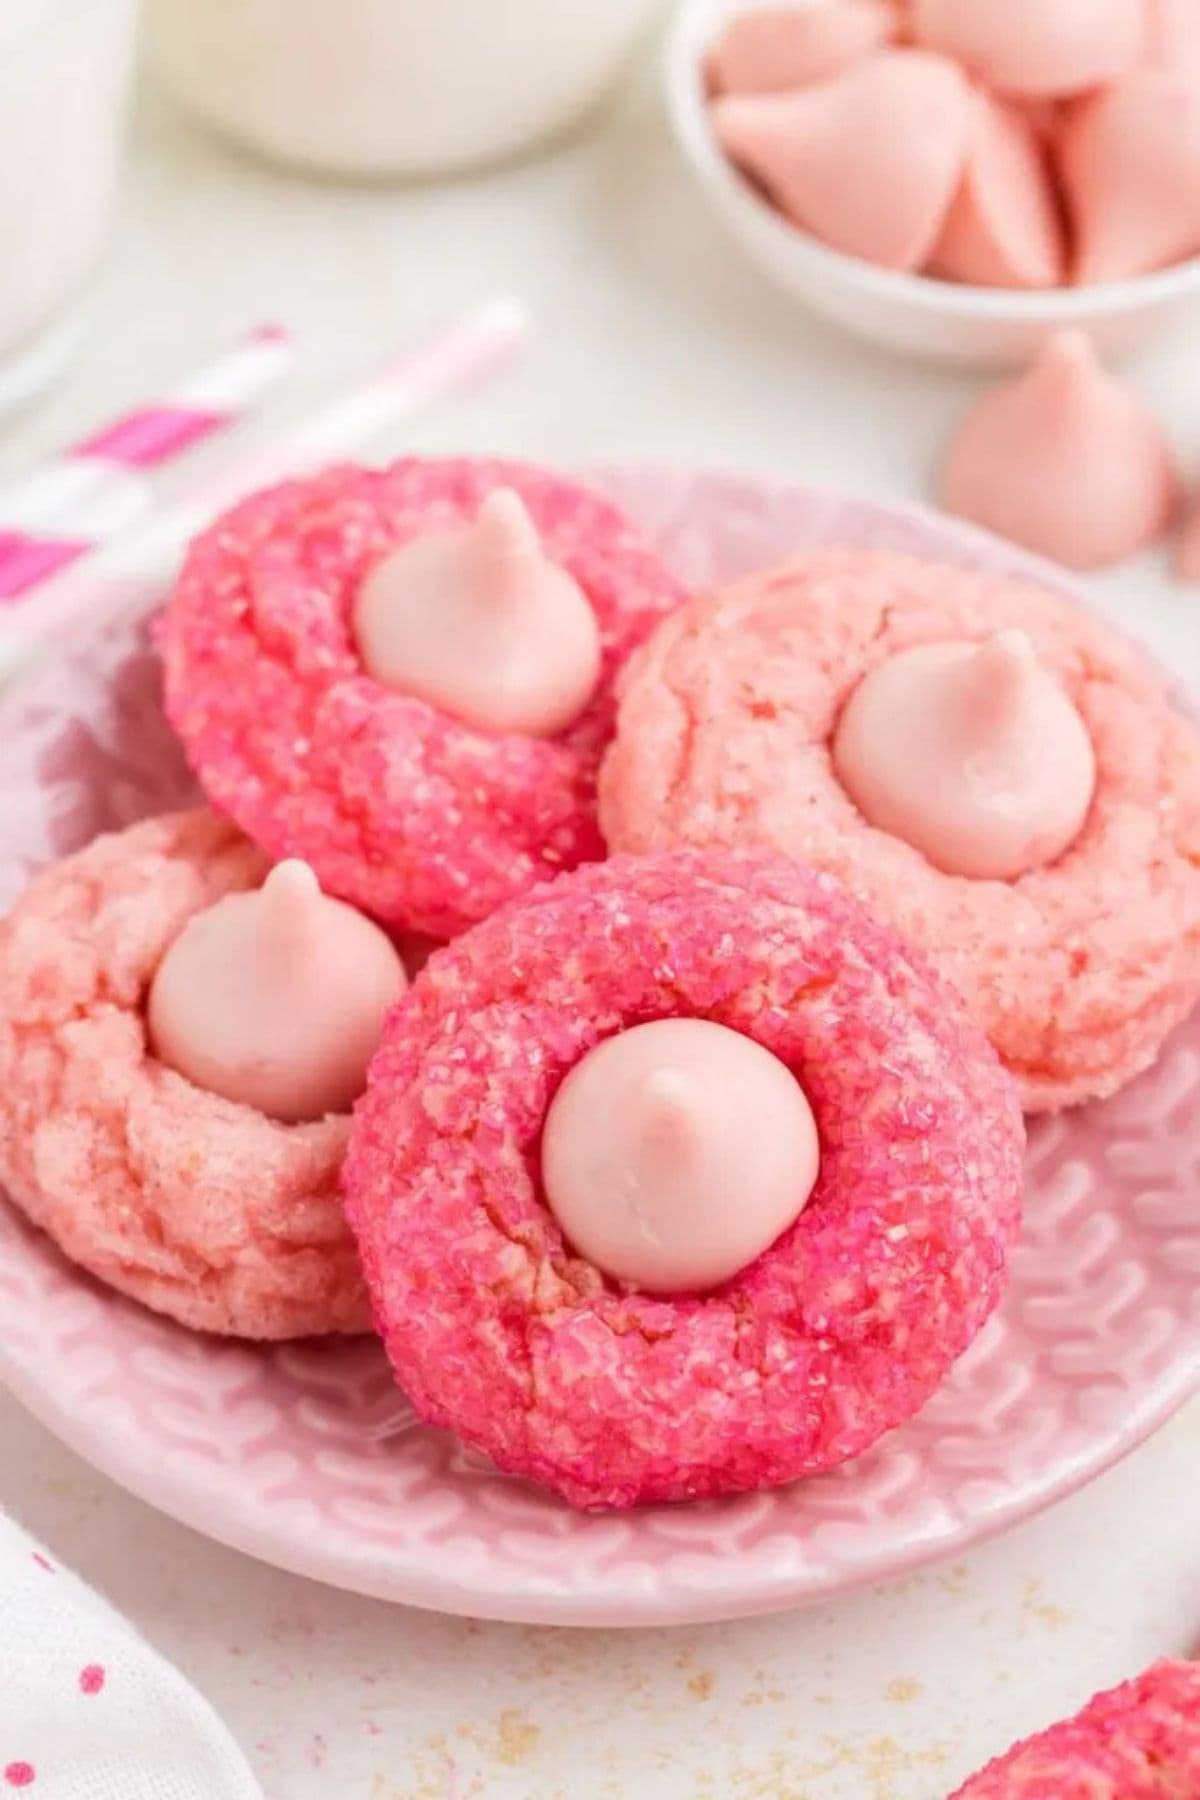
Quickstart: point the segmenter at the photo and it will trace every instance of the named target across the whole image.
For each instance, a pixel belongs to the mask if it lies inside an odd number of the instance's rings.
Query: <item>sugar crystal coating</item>
[[[349,1125],[344,1116],[291,1127],[198,1088],[157,1061],[148,1051],[144,1011],[150,983],[165,950],[188,920],[227,894],[257,886],[266,870],[265,859],[234,827],[203,809],[155,818],[95,840],[87,849],[44,871],[0,925],[0,1181],[13,1200],[74,1261],[121,1292],[196,1329],[266,1340],[367,1329],[368,1313],[355,1250],[341,1214],[337,1184]]]
[[[1077,1716],[1015,1746],[958,1790],[951,1800],[1191,1800],[1200,1795],[1200,1664],[1164,1660],[1136,1679],[1095,1697]]]
[[[298,856],[312,864],[324,888],[397,928],[448,937],[540,880],[604,853],[595,812],[595,772],[614,725],[614,676],[631,651],[684,593],[643,540],[612,506],[572,482],[528,466],[497,461],[405,459],[382,471],[345,466],[254,495],[217,521],[193,546],[161,628],[167,712],[211,800],[275,858]],[[601,630],[600,684],[582,714],[557,738],[493,735],[469,727],[425,701],[387,689],[367,676],[353,645],[351,612],[361,582],[388,553],[421,534],[473,520],[488,494],[504,486],[521,496],[547,551],[585,591]]]
[[[835,1466],[922,1406],[996,1304],[1018,1215],[1023,1135],[1014,1088],[952,994],[897,937],[868,918],[835,882],[768,853],[681,853],[589,866],[509,907],[435,954],[391,1016],[356,1113],[345,1170],[346,1211],[359,1242],[375,1315],[399,1379],[421,1415],[584,1507],[612,1507],[760,1488]],[[702,1297],[665,1298],[627,1292],[569,1251],[540,1191],[539,1144],[547,1108],[562,1079],[598,1041],[629,1025],[676,1016],[707,1018],[757,1039],[795,1072],[815,1112],[822,1145],[821,1174],[805,1212],[773,1246],[729,1282]]]
[[[664,624],[628,667],[622,683],[617,736],[601,775],[601,820],[611,846],[624,852],[759,843],[783,850],[831,872],[929,954],[955,985],[1019,1082],[1028,1109],[1054,1108],[1112,1092],[1153,1061],[1165,1037],[1200,998],[1200,734],[1173,704],[1157,671],[1124,637],[1071,601],[1031,584],[885,554],[836,549],[795,561],[689,605]],[[1096,791],[1082,831],[1061,860],[1006,882],[945,875],[909,844],[867,824],[833,772],[831,745],[842,709],[864,674],[915,645],[986,637],[1008,628],[1023,631],[1079,710],[1092,739],[1097,765]]]

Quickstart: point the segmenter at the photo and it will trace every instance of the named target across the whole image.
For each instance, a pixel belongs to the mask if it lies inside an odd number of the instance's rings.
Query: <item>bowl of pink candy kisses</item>
[[[1120,355],[1183,319],[1200,305],[1200,0],[878,0],[802,0],[772,5],[685,0],[670,38],[666,79],[672,124],[688,165],[714,209],[754,263],[808,306],[873,342],[912,353],[983,367],[1021,363],[1055,330],[1083,329],[1102,352]]]

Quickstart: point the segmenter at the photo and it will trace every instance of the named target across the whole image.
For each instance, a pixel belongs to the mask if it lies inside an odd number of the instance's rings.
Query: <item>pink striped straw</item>
[[[526,308],[516,299],[501,296],[434,330],[376,369],[361,385],[334,397],[275,442],[253,448],[209,481],[199,494],[156,513],[97,553],[94,560],[43,582],[11,616],[20,620],[19,636],[0,634],[0,678],[38,645],[59,642],[77,620],[103,613],[116,618],[145,605],[171,585],[188,542],[219,512],[255,488],[321,468],[334,461],[361,454],[365,445],[405,425],[420,409],[477,385],[505,366],[522,347],[529,329]]]
[[[0,492],[0,602],[13,602],[119,533],[153,509],[154,495],[146,474],[161,469],[203,441],[245,417],[254,401],[289,368],[293,355],[292,339],[280,326],[260,326],[158,401],[139,406],[60,453],[29,477]]]

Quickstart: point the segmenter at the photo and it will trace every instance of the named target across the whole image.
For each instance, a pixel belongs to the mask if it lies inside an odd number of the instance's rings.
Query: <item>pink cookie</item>
[[[845,550],[826,552],[750,578],[714,599],[696,600],[665,625],[630,666],[623,685],[618,734],[602,775],[602,822],[616,851],[762,843],[833,872],[935,959],[961,992],[1019,1083],[1029,1110],[1054,1108],[1112,1092],[1153,1060],[1165,1036],[1200,998],[1200,736],[1172,705],[1158,674],[1129,642],[1077,605],[1042,588],[894,556]],[[1083,831],[1061,859],[1007,882],[944,874],[905,841],[867,825],[833,771],[830,747],[843,707],[866,673],[915,645],[986,638],[1008,627],[1023,631],[1079,709],[1096,751],[1097,786]]]
[[[258,884],[266,861],[233,827],[204,810],[166,815],[96,840],[86,850],[43,872],[0,926],[0,1180],[15,1202],[76,1262],[125,1294],[196,1329],[264,1339],[367,1330],[369,1321],[356,1254],[340,1210],[337,1182],[349,1127],[344,1116],[289,1127],[197,1088],[148,1054],[144,1013],[149,985],[164,952],[189,918],[223,896]]]
[[[424,1419],[451,1428],[505,1469],[538,1479],[581,1507],[612,1507],[757,1489],[829,1468],[857,1454],[924,1404],[996,1304],[1018,1215],[1023,1134],[1014,1090],[948,990],[891,932],[875,923],[831,880],[764,852],[683,853],[589,867],[502,911],[434,956],[392,1016],[355,1119],[345,1171],[347,1213],[358,1238],[377,1321],[400,1381]],[[814,1109],[821,1141],[821,1171],[806,1210],[756,1261],[704,1296],[664,1297],[624,1290],[570,1251],[542,1196],[538,1147],[548,1107],[565,1075],[600,1041],[631,1025],[665,1017],[705,1018],[756,1039],[793,1070]]]
[[[613,676],[631,651],[684,595],[674,579],[615,508],[573,483],[525,465],[488,461],[404,461],[382,471],[345,467],[254,495],[195,542],[162,626],[167,711],[210,798],[274,857],[299,856],[311,864],[325,889],[398,928],[447,938],[548,875],[604,854],[595,813],[595,774],[614,725]],[[470,728],[427,702],[385,688],[365,674],[351,638],[351,611],[360,583],[388,552],[424,533],[473,519],[481,502],[499,486],[517,490],[549,552],[583,588],[601,627],[603,661],[599,686],[583,713],[558,737],[499,736]]]
[[[1200,1795],[1200,1664],[1164,1660],[1135,1680],[1095,1697],[1076,1717],[1022,1743],[965,1784],[951,1800],[1193,1800]]]

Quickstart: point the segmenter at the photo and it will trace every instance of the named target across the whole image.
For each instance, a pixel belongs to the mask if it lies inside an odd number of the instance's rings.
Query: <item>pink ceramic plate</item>
[[[1026,1232],[1001,1312],[921,1416],[840,1473],[772,1493],[613,1517],[580,1515],[523,1482],[501,1477],[446,1436],[418,1426],[373,1342],[260,1350],[191,1337],[80,1277],[7,1206],[0,1206],[0,1376],[54,1432],[136,1494],[202,1531],[276,1564],[368,1594],[456,1612],[516,1620],[587,1624],[647,1624],[761,1613],[905,1570],[992,1533],[1078,1486],[1134,1446],[1200,1384],[1200,1017],[1174,1039],[1154,1071],[1114,1101],[1035,1126],[1030,1149]],[[0,707],[0,907],[39,864],[83,844],[97,831],[188,800],[194,790],[158,710],[156,666],[137,625],[80,630],[70,658],[25,681]],[[743,479],[611,471],[602,479],[694,583],[727,579],[798,548],[837,541],[915,551],[948,560],[1062,578],[995,542],[941,520]]]

